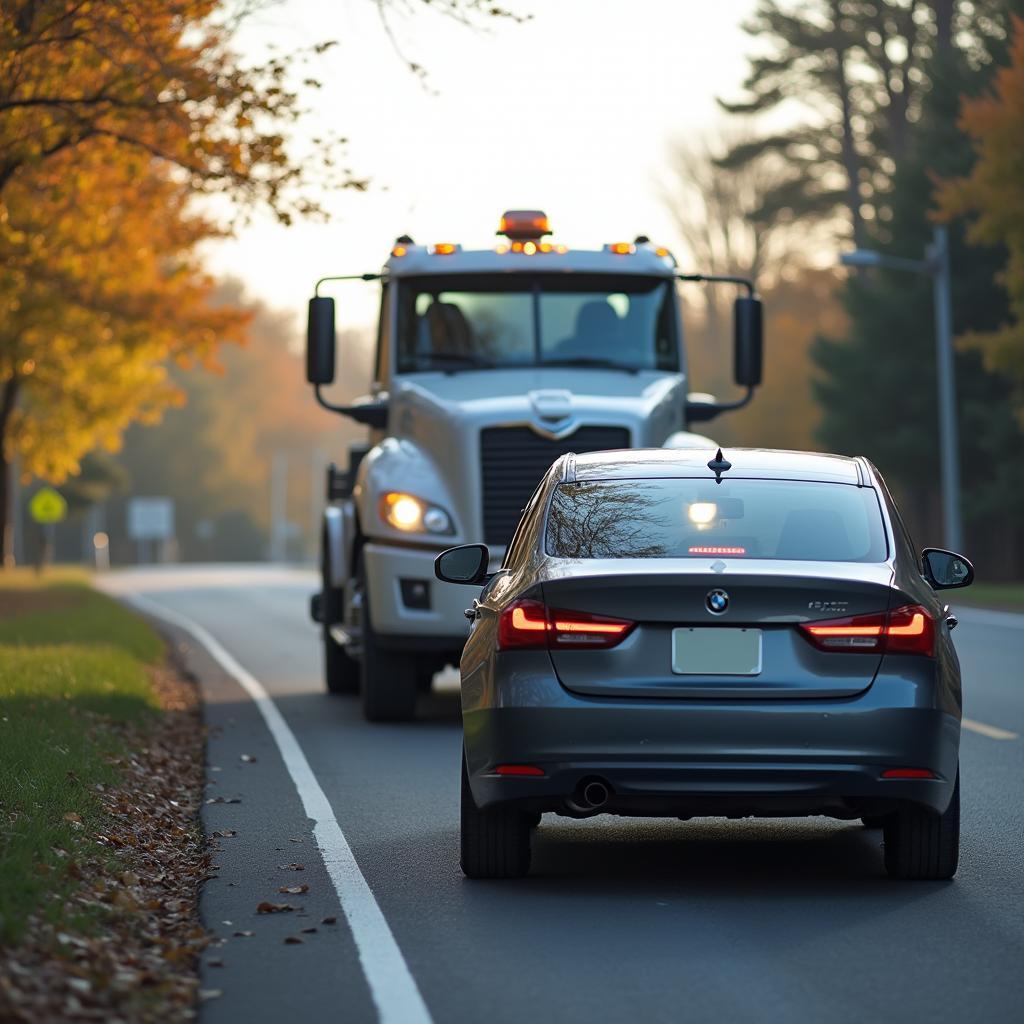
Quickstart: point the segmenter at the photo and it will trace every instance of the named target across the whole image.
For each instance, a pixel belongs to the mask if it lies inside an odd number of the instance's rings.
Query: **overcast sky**
[[[754,0],[508,0],[508,5],[535,15],[524,25],[490,18],[487,30],[474,32],[425,8],[415,16],[395,17],[392,23],[401,51],[429,71],[428,89],[407,71],[379,20],[373,0],[287,0],[252,21],[238,41],[248,57],[259,59],[270,41],[287,48],[335,38],[340,42],[313,70],[325,87],[308,98],[315,111],[303,131],[308,138],[328,129],[349,137],[348,164],[372,182],[369,193],[346,191],[322,198],[332,215],[330,223],[279,227],[263,216],[208,252],[212,270],[242,277],[250,293],[277,307],[302,310],[317,276],[377,270],[397,234],[410,233],[418,242],[455,241],[471,246],[491,246],[500,213],[510,207],[540,207],[548,212],[557,239],[569,245],[594,246],[642,232],[673,246],[676,240],[658,190],[671,142],[705,133],[722,121],[714,97],[737,94],[751,40],[739,28]],[[370,321],[373,315],[370,289],[359,284],[343,302],[339,326]]]

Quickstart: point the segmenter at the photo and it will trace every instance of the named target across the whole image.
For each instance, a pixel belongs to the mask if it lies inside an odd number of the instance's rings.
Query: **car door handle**
[[[952,630],[958,625],[959,621],[956,615],[950,614],[946,616],[945,620],[949,630]]]

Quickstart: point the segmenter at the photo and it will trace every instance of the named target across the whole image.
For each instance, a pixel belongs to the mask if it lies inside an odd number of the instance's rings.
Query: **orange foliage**
[[[245,316],[230,308],[213,309],[206,303],[213,284],[198,268],[193,247],[216,231],[209,222],[186,211],[187,188],[141,154],[120,152],[113,141],[99,137],[13,178],[6,189],[6,217],[0,227],[0,381],[16,389],[19,401],[8,425],[7,448],[22,455],[24,471],[57,480],[76,471],[79,457],[95,446],[116,448],[122,429],[135,418],[154,420],[164,406],[178,398],[162,364],[167,357],[209,359],[220,340],[242,340]]]
[[[1020,409],[1024,416],[1024,145],[1024,18],[1013,17],[1011,65],[996,72],[994,91],[983,98],[963,100],[960,127],[973,139],[978,158],[969,177],[945,183],[939,191],[939,205],[945,218],[966,213],[976,215],[968,235],[976,243],[1006,245],[1009,260],[1002,276],[1016,321],[991,334],[971,336],[970,342],[979,345],[991,367],[1008,373],[1015,381]]]

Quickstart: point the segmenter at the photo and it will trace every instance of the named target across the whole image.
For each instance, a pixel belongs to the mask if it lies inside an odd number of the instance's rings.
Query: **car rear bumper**
[[[651,703],[640,705],[609,701],[572,701],[573,706],[489,708],[463,712],[472,795],[479,806],[514,800],[529,809],[587,813],[579,798],[585,782],[599,778],[612,793],[600,811],[666,816],[827,814],[843,818],[883,814],[909,802],[944,812],[951,798],[957,771],[960,719],[937,708],[878,706],[876,687],[859,698],[838,701],[749,703]],[[901,768],[928,769],[936,776],[930,779],[883,779],[883,771]],[[507,776],[494,773],[498,765],[528,765],[543,770],[543,776]]]

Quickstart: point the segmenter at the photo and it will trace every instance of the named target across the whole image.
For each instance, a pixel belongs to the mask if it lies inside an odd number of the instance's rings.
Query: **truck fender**
[[[351,500],[329,504],[323,514],[323,531],[325,582],[335,588],[343,588],[350,577],[354,567],[354,544],[357,533],[354,508]]]
[[[674,449],[712,448],[717,448],[719,444],[706,436],[686,431],[678,431],[668,436],[662,446],[663,448]]]
[[[447,534],[423,535],[419,538],[437,542],[439,547],[454,545],[462,542],[462,511],[446,483],[442,472],[427,449],[410,440],[390,437],[385,439],[368,453],[359,465],[353,497],[357,513],[367,538],[376,541],[398,540],[408,543],[410,535],[383,522],[379,513],[380,500],[387,491],[405,491],[413,494],[425,502],[440,507],[452,518],[453,531]]]

